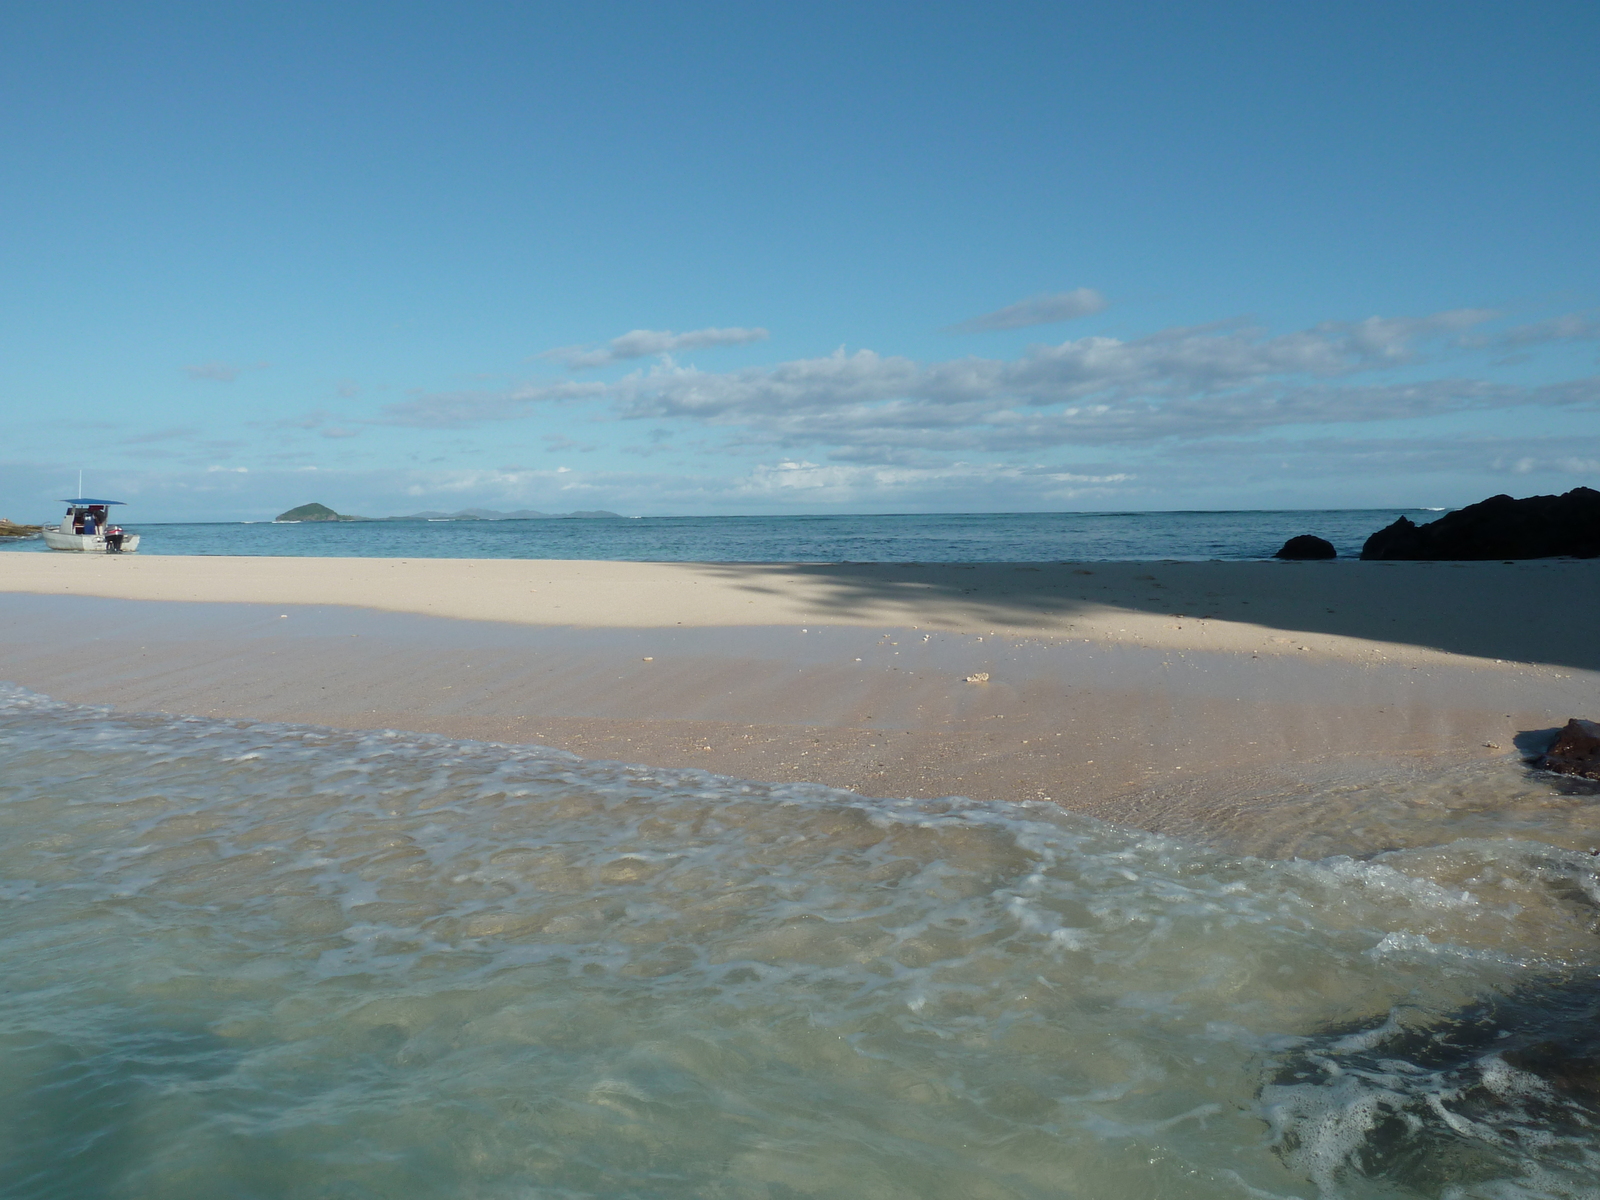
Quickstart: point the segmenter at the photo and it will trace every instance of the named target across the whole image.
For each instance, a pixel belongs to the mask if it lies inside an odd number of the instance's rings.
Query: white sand
[[[1308,563],[884,564],[805,565],[645,563],[603,561],[225,557],[11,554],[0,556],[0,591],[129,599],[355,606],[403,613],[548,626],[632,628],[723,625],[901,627],[1016,634],[1195,650],[1329,654],[1357,661],[1438,651],[1481,658],[1600,667],[1600,560],[1499,563]]]
[[[66,700],[176,713],[404,729],[560,746],[586,756],[707,769],[750,778],[817,781],[875,794],[1051,800],[1100,815],[1168,828],[1173,795],[1204,804],[1248,786],[1282,787],[1318,763],[1454,762],[1512,755],[1516,735],[1600,710],[1600,563],[1366,564],[1188,563],[791,566],[494,560],[281,559],[0,554],[0,677]]]

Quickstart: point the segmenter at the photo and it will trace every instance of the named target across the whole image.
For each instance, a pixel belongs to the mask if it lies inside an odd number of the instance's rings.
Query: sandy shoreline
[[[797,625],[892,626],[1074,638],[1115,644],[1276,653],[1308,649],[1360,660],[1382,644],[1401,656],[1434,649],[1455,655],[1600,669],[1600,631],[1592,619],[1600,561],[1545,560],[1513,563],[1222,562],[838,564],[657,563],[600,561],[45,555],[0,555],[0,591],[147,600],[351,606],[403,613],[533,625],[622,628]]]
[[[1269,779],[1316,763],[1476,759],[1512,753],[1512,737],[1600,707],[1600,633],[1592,619],[1600,563],[1386,564],[1169,563],[791,566],[494,560],[281,559],[11,555],[0,557],[0,678],[67,700],[141,710],[415,731],[557,746],[588,757],[701,768],[746,778],[818,781],[872,794],[1050,800],[1106,817],[1161,824],[1159,796],[1193,779]]]

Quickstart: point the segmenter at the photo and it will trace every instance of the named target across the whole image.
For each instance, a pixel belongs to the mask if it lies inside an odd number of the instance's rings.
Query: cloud
[[[548,351],[537,357],[560,361],[571,370],[590,369],[609,365],[616,362],[669,354],[680,351],[719,346],[746,344],[765,340],[770,336],[767,328],[708,328],[680,333],[668,331],[635,330],[610,340],[602,346],[569,346]]]
[[[735,484],[735,494],[789,502],[848,503],[869,499],[881,502],[888,497],[907,494],[933,499],[941,494],[1030,494],[1034,503],[1057,503],[1110,494],[1120,485],[1132,482],[1134,475],[1124,472],[1096,475],[1040,465],[960,462],[935,466],[905,466],[822,464],[801,460],[789,460],[757,466]]]
[[[914,450],[1016,452],[1039,446],[1134,444],[1235,435],[1287,426],[1379,421],[1528,406],[1595,407],[1600,401],[1600,379],[1582,379],[1535,387],[1459,378],[1437,378],[1411,383],[1359,382],[1350,376],[1422,365],[1426,345],[1488,321],[1495,315],[1481,310],[1457,310],[1423,317],[1333,322],[1278,336],[1239,323],[1171,329],[1130,341],[1094,336],[1031,349],[1016,359],[966,358],[928,364],[864,351],[716,374],[668,365],[611,384],[611,396],[623,417],[654,420],[680,418],[738,428],[741,442],[796,447],[823,445],[849,450],[854,458],[875,451],[884,462]]]
[[[559,434],[550,434],[543,437],[545,453],[569,452],[588,453],[595,452],[599,448],[593,444],[582,443]]]
[[[1587,341],[1600,340],[1600,313],[1585,312],[1568,314],[1534,323],[1517,326],[1505,331],[1487,344],[1510,348],[1518,348],[1555,342]]]
[[[150,431],[142,434],[120,436],[118,440],[124,445],[152,444],[167,441],[191,439],[203,432],[198,426],[175,426]]]
[[[1109,304],[1095,289],[1081,287],[1068,292],[1033,296],[993,312],[964,321],[946,328],[944,332],[960,334],[1017,329],[1067,321],[1103,311]]]
[[[916,408],[936,424],[944,422],[939,410],[1075,405],[1072,415],[1086,419],[1100,411],[1150,409],[1162,401],[1192,401],[1295,377],[1330,378],[1412,363],[1419,340],[1488,319],[1491,314],[1464,310],[1427,317],[1323,323],[1308,330],[1270,337],[1263,329],[1233,323],[1168,329],[1131,342],[1098,335],[1030,349],[1014,360],[970,357],[925,365],[864,350],[720,374],[669,365],[612,385],[626,416],[689,416],[704,419],[792,418],[809,413],[850,414],[860,405],[879,404],[886,414]]]
[[[201,364],[185,366],[183,370],[192,379],[208,379],[220,382],[234,382],[242,369],[224,363],[212,361]]]
[[[1231,477],[1240,472],[1288,470],[1295,475],[1346,475],[1382,478],[1412,474],[1447,474],[1502,470],[1506,459],[1559,453],[1565,441],[1548,437],[1508,437],[1485,434],[1464,433],[1426,438],[1359,435],[1282,436],[1216,439],[1195,445],[1169,446],[1160,451],[1163,463],[1174,464],[1187,460],[1203,460],[1209,469]]]
[[[426,428],[455,428],[524,418],[548,402],[603,404],[615,418],[674,424],[690,422],[716,432],[718,451],[825,453],[832,463],[922,469],[971,455],[1029,456],[1055,447],[1134,447],[1255,436],[1292,428],[1339,427],[1527,407],[1600,412],[1600,377],[1532,385],[1436,373],[1437,365],[1498,317],[1486,309],[1456,309],[1424,316],[1331,321],[1280,334],[1240,321],[1164,329],[1134,340],[1092,336],[1032,347],[1012,359],[973,356],[930,362],[861,350],[718,373],[665,361],[614,382],[534,384],[506,391],[423,395],[386,407],[378,422]],[[1557,320],[1539,327],[1564,337],[1581,327]]]
[[[218,361],[209,361],[200,364],[184,366],[182,369],[189,378],[197,380],[209,380],[227,383],[234,382],[244,371],[266,369],[270,364],[261,362],[241,367]]]
[[[505,392],[475,392],[427,393],[384,406],[374,424],[421,428],[464,428],[489,422],[519,419],[528,415],[535,404],[598,398],[607,394],[606,385],[598,383],[561,382],[548,385],[528,385]]]

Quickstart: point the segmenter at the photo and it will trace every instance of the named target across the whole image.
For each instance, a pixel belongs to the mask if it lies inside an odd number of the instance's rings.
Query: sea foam
[[[0,1138],[14,1196],[217,1197],[1132,1197],[1590,1194],[1584,1107],[1522,1108],[1551,1140],[1527,1136],[1465,1183],[1423,1165],[1398,1182],[1360,1154],[1361,1122],[1328,1117],[1380,1104],[1339,1077],[1284,1065],[1374,1051],[1397,1007],[1413,1027],[1595,968],[1595,877],[1587,855],[1505,838],[1322,862],[1252,858],[1100,823],[1045,804],[912,802],[576,759],[561,752],[401,734],[111,714],[7,689],[0,696],[0,1039]],[[1483,1088],[1524,1095],[1516,1076],[1479,1074]]]

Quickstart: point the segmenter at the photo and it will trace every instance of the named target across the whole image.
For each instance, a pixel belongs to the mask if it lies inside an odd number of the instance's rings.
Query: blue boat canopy
[[[125,502],[100,499],[84,498],[65,499],[59,502],[74,506],[81,506],[85,507],[96,506],[125,505]]]

